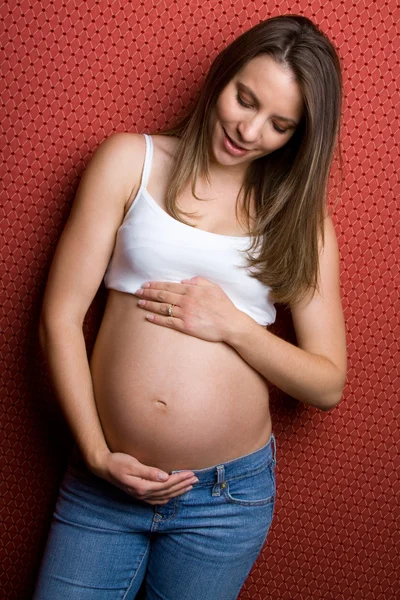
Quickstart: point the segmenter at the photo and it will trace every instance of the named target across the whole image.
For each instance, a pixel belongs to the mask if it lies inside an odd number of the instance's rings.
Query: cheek
[[[284,140],[278,140],[275,144],[275,149],[279,149],[286,145],[286,143],[290,140],[286,139]]]
[[[272,138],[266,139],[264,144],[265,152],[263,155],[267,155],[281,148],[286,145],[290,138],[285,138],[285,141],[278,139],[278,141],[274,135]]]
[[[283,136],[283,139],[275,139],[274,149],[276,150],[281,148],[287,144],[290,140],[292,138],[293,134],[292,134],[288,136]]]
[[[235,119],[235,105],[233,101],[225,97],[222,95],[216,105],[216,115],[218,119],[222,120],[227,121]]]

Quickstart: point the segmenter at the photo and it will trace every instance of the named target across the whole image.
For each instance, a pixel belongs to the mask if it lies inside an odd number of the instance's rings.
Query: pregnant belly
[[[269,440],[271,425],[266,381],[253,369],[227,344],[208,342],[149,322],[144,318],[145,312],[137,307],[137,298],[111,290],[91,361],[92,376],[97,407],[107,442],[111,450],[129,453],[145,464],[158,467],[169,471],[179,469],[198,469],[236,458],[259,448]]]

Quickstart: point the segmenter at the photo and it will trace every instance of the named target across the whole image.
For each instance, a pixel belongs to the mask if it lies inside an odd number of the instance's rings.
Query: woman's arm
[[[112,136],[101,145],[90,162],[81,180],[70,216],[59,241],[50,271],[44,298],[39,331],[41,344],[49,366],[50,373],[62,410],[85,460],[94,468],[101,455],[108,451],[96,410],[82,327],[87,310],[99,286],[113,250],[115,235],[124,213],[124,206],[130,193],[125,163],[128,152],[123,148],[125,140],[120,136]]]
[[[48,279],[40,322],[40,340],[46,358],[58,401],[84,459],[92,471],[137,497],[164,499],[168,496],[164,486],[180,483],[180,479],[174,476],[170,478],[157,469],[142,465],[134,458],[121,453],[112,453],[108,448],[97,412],[82,326],[87,311],[101,282],[114,247],[116,232],[123,218],[126,204],[139,185],[144,152],[144,137],[133,134],[117,134],[107,139],[96,152],[82,178],[69,219],[58,244]],[[163,479],[167,479],[167,483],[159,483]]]
[[[293,345],[268,331],[243,312],[238,310],[219,286],[198,277],[178,283],[150,282],[148,287],[144,286],[135,293],[142,298],[138,305],[151,312],[145,316],[155,324],[177,329],[185,333],[210,341],[223,341],[232,346],[245,361],[272,383],[295,398],[324,410],[334,407],[340,400],[346,376],[346,350],[344,322],[340,297],[338,248],[335,233],[331,221],[328,217],[325,221],[325,233],[324,246],[320,254],[320,271],[318,291],[295,304],[291,308],[298,346]],[[175,305],[172,318],[165,316],[170,303]]]
[[[340,295],[339,276],[339,255],[336,237],[331,220],[327,218],[325,222],[324,246],[321,251],[319,268],[320,272],[318,290],[301,301],[291,306],[292,315],[298,346],[289,343],[262,328],[246,315],[236,321],[226,340],[249,364],[275,385],[298,400],[324,410],[332,409],[340,401],[345,381],[347,367],[345,329]]]

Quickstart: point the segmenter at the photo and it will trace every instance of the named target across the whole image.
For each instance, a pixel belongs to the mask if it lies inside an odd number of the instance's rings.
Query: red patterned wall
[[[343,298],[348,330],[349,374],[343,402],[331,413],[321,413],[281,395],[274,398],[274,429],[278,443],[278,495],[275,518],[266,546],[241,593],[241,600],[393,600],[400,596],[397,576],[399,539],[396,523],[398,516],[398,430],[395,413],[399,391],[398,206],[395,195],[399,168],[398,141],[399,14],[395,0],[379,1],[365,0],[305,1],[246,2],[239,0],[131,2],[116,0],[7,0],[0,4],[2,76],[1,85],[2,180],[1,295],[1,469],[1,599],[24,600],[30,597],[58,485],[70,442],[56,410],[38,352],[36,331],[42,293],[51,257],[71,204],[78,179],[94,147],[113,131],[151,131],[163,127],[194,95],[212,57],[237,34],[270,15],[297,13],[312,17],[338,46],[343,62],[346,98],[343,121],[344,186],[334,214],[341,249]],[[94,337],[101,298],[88,323],[89,339]]]

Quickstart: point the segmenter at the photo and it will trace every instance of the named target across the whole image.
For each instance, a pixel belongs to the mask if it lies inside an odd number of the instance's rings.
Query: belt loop
[[[273,433],[271,433],[271,439],[272,457],[272,461],[275,468],[276,465],[276,441],[275,437]]]
[[[225,472],[224,465],[220,465],[216,467],[217,483],[213,486],[212,495],[213,496],[220,496],[221,490],[221,486],[224,482],[225,478]]]

